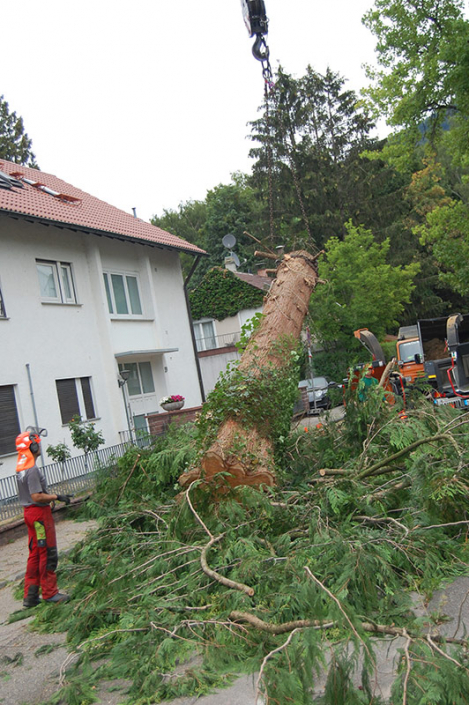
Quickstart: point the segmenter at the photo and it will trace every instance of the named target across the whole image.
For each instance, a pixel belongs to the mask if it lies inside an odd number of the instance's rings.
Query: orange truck
[[[407,384],[414,384],[418,379],[423,379],[425,375],[424,371],[422,343],[419,337],[419,330],[418,325],[413,325],[399,328],[396,344],[396,355],[399,369]]]
[[[434,403],[439,406],[447,403],[457,408],[469,408],[469,314],[456,313],[450,316],[418,320],[416,325],[399,328],[396,344],[396,355],[401,379],[408,386],[421,381],[431,386]],[[373,356],[374,376],[379,380],[384,370],[385,358],[380,345],[375,336],[367,329],[359,329],[353,333]]]

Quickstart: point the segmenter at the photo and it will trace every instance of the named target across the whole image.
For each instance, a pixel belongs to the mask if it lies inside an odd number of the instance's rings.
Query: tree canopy
[[[330,376],[344,375],[347,368],[353,361],[359,347],[353,335],[354,330],[368,327],[380,340],[389,331],[397,328],[405,303],[409,302],[419,268],[418,262],[400,266],[392,266],[387,261],[390,244],[388,239],[381,243],[376,242],[371,231],[355,226],[350,222],[346,224],[346,234],[343,240],[333,236],[327,243],[325,256],[319,261],[319,276],[325,283],[314,290],[310,304],[310,324],[316,338],[326,350],[326,356],[316,356]]]
[[[377,38],[376,52],[382,69],[368,72],[375,83],[367,91],[374,114],[386,117],[390,125],[400,129],[389,141],[381,155],[389,163],[412,174],[411,181],[407,189],[407,197],[418,217],[411,227],[413,234],[420,237],[420,244],[430,253],[437,268],[440,287],[446,287],[463,296],[469,295],[469,288],[465,261],[469,247],[469,192],[467,186],[469,175],[469,144],[467,132],[467,122],[469,115],[469,23],[463,16],[464,3],[460,0],[376,0],[374,8],[363,19]]]
[[[463,0],[375,0],[375,7],[366,14],[364,20],[365,24],[377,38],[376,52],[380,70],[369,69],[369,75],[376,83],[367,90],[380,115],[385,115],[391,125],[412,128],[431,136],[436,127],[441,128],[448,119],[460,123],[467,114],[469,106],[469,25],[463,16]]]

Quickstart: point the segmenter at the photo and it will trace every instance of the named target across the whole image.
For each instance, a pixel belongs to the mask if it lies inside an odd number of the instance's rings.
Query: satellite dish
[[[222,242],[225,248],[230,249],[234,247],[236,243],[236,238],[233,234],[229,233],[223,237]]]
[[[239,258],[236,253],[232,252],[231,251],[231,256],[237,268],[238,267],[240,266],[240,262]]]

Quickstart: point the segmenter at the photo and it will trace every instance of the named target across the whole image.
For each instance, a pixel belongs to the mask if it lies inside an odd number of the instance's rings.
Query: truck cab
[[[396,352],[399,369],[407,384],[414,384],[418,379],[422,379],[424,376],[423,351],[421,343],[419,338],[417,325],[401,327],[398,332],[398,339],[396,342]]]

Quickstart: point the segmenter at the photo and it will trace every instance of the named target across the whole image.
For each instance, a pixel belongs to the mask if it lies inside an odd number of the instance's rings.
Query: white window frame
[[[76,290],[71,263],[42,259],[36,259],[36,264],[37,270],[40,265],[51,268],[55,287],[57,294],[55,297],[44,296],[41,290],[41,300],[46,303],[71,304],[77,304]],[[71,295],[67,296],[67,289],[65,276],[63,270],[67,272],[68,283]],[[39,269],[38,274],[39,277]]]
[[[127,389],[130,399],[143,398],[147,398],[152,396],[156,396],[156,389],[152,366],[150,360],[145,360],[137,362],[130,361],[126,363],[119,363],[118,366],[119,372],[122,372],[122,370],[128,369],[129,365],[136,365],[137,374],[140,391],[139,393],[133,394],[130,393],[129,387],[127,384]],[[147,364],[150,366],[150,370],[153,387],[153,391],[149,392],[145,392],[143,389],[143,379],[141,369],[141,364]]]
[[[196,343],[197,351],[200,352],[208,350],[217,349],[218,345],[214,322],[214,319],[207,318],[205,319],[201,319],[198,321],[193,322],[194,332]],[[214,347],[207,347],[205,341],[210,338],[207,336],[197,337],[197,330],[200,326],[201,333],[203,333],[203,325],[209,323],[212,325],[212,336],[215,344]]]
[[[139,318],[143,316],[143,309],[140,284],[138,274],[135,272],[110,269],[103,270],[103,277],[109,314],[112,316],[130,318],[137,317]],[[117,313],[117,309],[114,290],[112,280],[113,275],[122,277],[125,299],[128,313]],[[128,277],[136,280],[138,300],[140,307],[140,313],[134,313],[132,310],[132,302],[128,287],[127,277]]]

